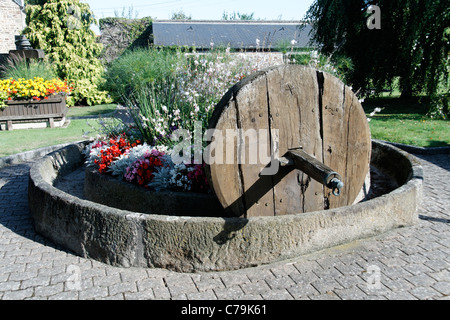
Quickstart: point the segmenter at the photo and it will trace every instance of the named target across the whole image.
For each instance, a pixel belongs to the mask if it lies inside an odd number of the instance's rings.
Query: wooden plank
[[[261,171],[268,165],[270,165],[270,160],[263,163],[258,156],[255,163],[255,152],[259,152],[259,147],[263,142],[267,146],[271,146],[269,136],[264,137],[259,135],[260,129],[269,130],[269,115],[267,95],[267,84],[265,74],[257,78],[249,85],[243,87],[236,93],[236,101],[239,133],[240,137],[238,147],[240,154],[242,162],[239,166],[241,171],[243,189],[246,212],[247,217],[258,216],[274,216],[274,205],[272,176],[260,176]]]
[[[319,96],[319,83],[317,79],[316,70],[308,68],[304,75],[298,79],[298,84],[302,89],[302,93],[300,97],[301,111],[301,123],[300,127],[302,143],[302,147],[305,152],[319,160],[323,160],[322,151],[321,122],[321,114]],[[303,196],[305,199],[304,212],[310,212],[324,209],[324,186],[320,183],[311,179],[308,175],[303,173],[301,182],[303,191]]]
[[[22,101],[20,105],[17,101],[14,104],[8,103],[8,107],[3,110],[0,110],[0,120],[22,120],[43,119],[53,117],[64,117],[66,114],[68,109],[66,106],[65,100],[61,100],[53,99],[51,103],[48,103],[48,101],[44,101],[31,103],[23,102]]]
[[[60,118],[64,117],[64,115],[60,113],[58,114],[45,114],[25,115],[18,115],[4,116],[0,117],[0,120],[26,120],[43,119],[47,119],[51,117],[56,118]]]
[[[300,127],[301,123],[301,107],[299,98],[301,89],[289,68],[282,68],[270,70],[267,75],[268,90],[271,125],[271,130],[278,130],[278,156],[284,156],[289,149],[300,147],[302,143]],[[283,215],[294,212],[299,213],[304,212],[304,200],[302,187],[299,181],[301,173],[288,167],[280,167],[277,175],[273,177],[274,193],[275,215]]]
[[[326,73],[322,73],[323,77],[322,107],[323,152],[323,163],[334,170],[339,173],[344,181],[344,189],[339,197],[332,196],[332,189],[325,188],[325,198],[329,208],[337,208],[349,204],[349,194],[350,182],[346,173],[347,166],[348,130],[348,124],[350,111],[348,103],[344,103],[345,97],[344,84],[338,79]]]
[[[206,168],[206,172],[215,194],[229,216],[239,216],[245,214],[245,207],[243,197],[243,191],[239,167],[237,161],[226,161],[227,157],[235,158],[237,154],[237,143],[233,137],[229,134],[228,141],[223,140],[231,146],[227,153],[227,149],[217,150],[217,152],[223,152],[223,157],[221,163],[217,163],[210,164],[208,160]],[[227,139],[226,134],[227,130],[237,132],[237,111],[235,101],[229,96],[230,99],[223,100],[217,108],[220,112],[220,117],[214,125],[216,130],[220,130],[223,139]],[[212,154],[214,157],[216,154]]]
[[[352,204],[360,191],[363,184],[370,165],[371,139],[369,126],[363,109],[355,94],[346,85],[345,90],[346,103],[349,110],[348,131],[347,164],[346,172],[348,188],[348,204]]]

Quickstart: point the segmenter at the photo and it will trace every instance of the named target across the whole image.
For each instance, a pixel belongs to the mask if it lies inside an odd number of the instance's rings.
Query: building
[[[171,20],[154,20],[152,25],[154,45],[161,46],[186,46],[190,47],[194,46],[200,50],[206,50],[212,47],[229,47],[232,49],[244,49],[248,51],[256,50],[303,48],[310,46],[310,37],[311,25],[305,25],[301,28],[302,23],[298,21],[228,21],[224,20],[218,21]]]
[[[0,0],[0,54],[8,54],[10,50],[16,50],[15,41],[15,36],[21,33],[25,26],[25,14],[24,9],[23,0]]]

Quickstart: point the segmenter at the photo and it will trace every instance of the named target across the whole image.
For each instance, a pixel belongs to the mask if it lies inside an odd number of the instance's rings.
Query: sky
[[[97,19],[108,17],[114,17],[117,12],[120,16],[124,8],[127,14],[132,7],[133,11],[133,18],[140,18],[149,16],[155,19],[169,19],[174,12],[183,11],[187,16],[191,16],[193,20],[220,20],[224,12],[231,13],[236,12],[249,14],[254,13],[255,19],[274,20],[280,19],[285,20],[301,20],[304,16],[309,7],[313,2],[313,0],[130,0],[125,2],[122,0],[83,0],[81,1],[89,4]]]

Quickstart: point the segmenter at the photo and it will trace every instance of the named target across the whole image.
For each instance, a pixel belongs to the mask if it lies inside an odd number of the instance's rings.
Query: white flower
[[[291,42],[291,44],[293,47],[296,43],[297,45],[297,42],[294,38]]]

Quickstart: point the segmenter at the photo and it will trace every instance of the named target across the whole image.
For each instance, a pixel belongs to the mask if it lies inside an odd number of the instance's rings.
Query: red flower
[[[117,159],[131,148],[130,142],[125,139],[121,137],[122,138],[110,138],[108,142],[104,142],[104,145],[110,146],[106,149],[100,151],[100,160],[95,160],[94,162],[98,167],[99,172],[106,173],[111,165],[111,163]],[[100,147],[101,145],[95,146]]]

